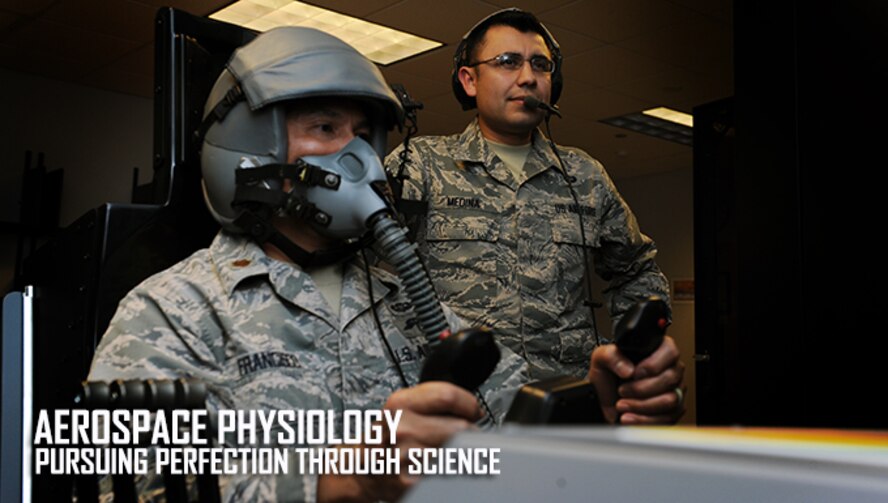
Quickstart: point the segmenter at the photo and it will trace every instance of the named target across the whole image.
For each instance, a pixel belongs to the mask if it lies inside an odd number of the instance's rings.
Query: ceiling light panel
[[[370,60],[382,65],[387,65],[444,45],[439,42],[421,37],[301,2],[290,0],[240,0],[210,15],[210,18],[246,27],[261,32],[280,26],[302,26],[315,28],[335,36],[350,44]]]
[[[653,109],[600,120],[600,122],[650,136],[690,146],[693,144],[693,137],[692,116],[662,107],[659,109]],[[665,110],[672,113],[663,112]]]
[[[658,107],[643,111],[642,113],[649,116],[655,117],[692,128],[693,126],[693,116],[689,114],[671,109],[666,107]]]

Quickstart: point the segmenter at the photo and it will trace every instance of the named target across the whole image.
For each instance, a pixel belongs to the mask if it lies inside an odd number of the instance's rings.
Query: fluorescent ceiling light
[[[354,47],[365,56],[378,64],[387,65],[444,45],[439,42],[427,39],[380,25],[294,0],[240,0],[210,15],[210,18],[246,27],[261,32],[280,26],[299,26],[312,27],[336,36]]]
[[[690,146],[693,144],[693,116],[666,108],[661,107],[640,112],[631,113],[621,116],[603,119],[600,122],[658,138]]]
[[[689,127],[693,128],[693,116],[688,114],[664,107],[659,107],[643,111],[642,113],[646,115],[655,117]]]

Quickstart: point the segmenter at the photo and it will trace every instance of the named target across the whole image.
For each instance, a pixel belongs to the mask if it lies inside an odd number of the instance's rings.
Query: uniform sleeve
[[[219,381],[221,368],[210,348],[202,341],[199,320],[186,314],[169,300],[138,288],[125,297],[111,321],[110,326],[98,345],[91,367],[90,380],[134,379],[171,379],[182,377],[200,379],[209,383]]]
[[[604,293],[608,309],[614,324],[638,301],[652,295],[658,296],[670,303],[668,281],[655,262],[656,246],[652,239],[641,233],[635,217],[629,207],[617,191],[612,181],[602,169],[604,184],[602,198],[602,212],[599,218],[600,238],[600,246],[595,257],[595,269],[597,274],[609,284]]]
[[[173,379],[183,377],[199,379],[206,383],[209,391],[207,407],[211,414],[221,408],[234,408],[236,403],[243,403],[243,399],[236,401],[230,389],[222,379],[222,358],[207,340],[215,340],[220,346],[223,337],[222,330],[212,324],[210,310],[186,295],[157,295],[152,291],[138,288],[125,296],[98,347],[92,363],[89,380],[110,381],[118,379]],[[219,475],[221,501],[247,501],[309,502],[316,500],[317,476],[299,474],[293,449],[288,449],[290,473],[278,475]],[[149,467],[149,475],[135,477],[141,501],[164,501],[162,476],[155,475],[154,467]]]

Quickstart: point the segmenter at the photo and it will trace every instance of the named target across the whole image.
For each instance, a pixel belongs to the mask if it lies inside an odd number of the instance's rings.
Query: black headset
[[[560,50],[560,46],[548,30],[532,13],[516,8],[508,8],[493,13],[481,20],[464,35],[457,47],[454,55],[451,82],[454,94],[464,110],[469,110],[477,107],[475,98],[466,94],[458,77],[459,68],[470,64],[468,50],[468,40],[478,30],[485,30],[496,22],[498,17],[512,13],[528,15],[528,20],[537,26],[542,33],[545,42],[551,53],[554,66],[552,77],[550,105],[556,104],[563,88],[562,62],[563,58]]]

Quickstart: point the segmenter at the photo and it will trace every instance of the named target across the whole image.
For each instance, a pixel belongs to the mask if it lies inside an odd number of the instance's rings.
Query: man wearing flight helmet
[[[560,96],[563,85],[561,52],[555,39],[533,14],[513,8],[499,11],[482,20],[465,35],[454,56],[452,89],[465,110],[478,107],[478,116],[460,135],[414,138],[403,163],[401,147],[387,157],[387,171],[403,183],[403,201],[418,201],[411,208],[427,205],[417,238],[438,292],[460,317],[472,324],[493,326],[499,339],[528,361],[532,380],[568,374],[595,380],[607,417],[614,420],[619,412],[623,423],[674,422],[683,412],[682,366],[674,341],[670,338],[650,357],[635,367],[611,345],[600,345],[590,304],[589,268],[609,282],[608,307],[614,322],[636,302],[654,294],[668,300],[668,284],[654,261],[656,250],[652,241],[640,232],[634,217],[600,163],[581,150],[552,145],[538,128]],[[615,386],[627,378],[633,381],[622,385],[617,395]]]
[[[401,447],[438,446],[483,415],[474,395],[447,382],[418,383],[423,335],[411,320],[415,316],[398,278],[367,265],[358,252],[365,245],[366,215],[385,210],[386,204],[374,184],[385,179],[381,164],[386,132],[398,121],[403,110],[376,67],[344,42],[314,29],[289,27],[268,31],[235,52],[212,90],[206,106],[201,157],[206,202],[222,228],[211,246],[143,282],[124,298],[98,348],[89,379],[98,380],[191,377],[207,383],[211,409],[316,409],[337,411],[337,424],[341,428],[344,409],[403,409],[396,437]],[[270,476],[222,478],[223,499],[258,501],[396,500],[413,481],[405,476],[315,476],[292,473]],[[479,391],[496,420],[501,418],[525,376],[522,359],[505,350],[498,368]],[[451,330],[460,322],[446,310]]]

